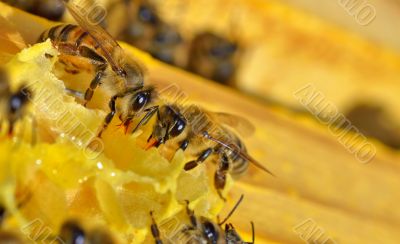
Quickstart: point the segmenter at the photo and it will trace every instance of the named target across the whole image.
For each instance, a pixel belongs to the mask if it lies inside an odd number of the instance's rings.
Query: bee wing
[[[88,32],[91,37],[92,37],[102,50],[104,56],[115,72],[120,75],[124,75],[126,73],[120,65],[118,61],[122,60],[124,53],[120,46],[110,34],[97,24],[101,21],[96,21],[94,18],[92,23],[90,19],[90,14],[87,9],[84,8],[83,5],[88,6],[93,6],[93,4],[88,4],[88,0],[63,0],[63,1],[70,13],[81,27]]]
[[[273,173],[260,163],[248,154],[241,151],[240,153],[239,151],[239,154],[240,156],[248,161],[258,168],[266,172],[275,177],[275,175]]]
[[[220,123],[228,126],[234,129],[242,136],[246,137],[252,135],[255,131],[255,127],[246,119],[240,116],[222,112],[209,112],[210,116]]]
[[[275,175],[269,170],[264,166],[244,151],[240,151],[238,152],[236,148],[225,142],[215,138],[212,136],[207,132],[203,132],[203,136],[208,139],[215,142],[224,147],[227,148],[233,152],[239,153],[238,154],[239,156],[244,159],[251,163],[258,168],[266,172],[275,177]]]

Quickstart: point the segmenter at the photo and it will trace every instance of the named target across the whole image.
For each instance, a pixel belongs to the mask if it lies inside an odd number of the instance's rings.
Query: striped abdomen
[[[235,152],[233,152],[230,156],[232,164],[230,174],[235,178],[237,178],[244,174],[247,170],[249,166],[249,161],[246,159],[242,157]],[[240,139],[235,136],[235,140],[234,144],[236,145],[237,149],[244,153],[247,153],[247,150],[244,144]]]
[[[79,26],[71,24],[61,24],[63,25],[58,25],[51,28],[42,33],[37,42],[42,42],[47,40],[49,38],[55,46],[62,50],[59,50],[63,53],[74,55],[80,55],[80,51],[79,49],[82,45],[93,51],[96,55],[95,59],[100,59],[100,62],[104,60],[103,50],[102,50],[97,42],[92,38],[90,34]]]

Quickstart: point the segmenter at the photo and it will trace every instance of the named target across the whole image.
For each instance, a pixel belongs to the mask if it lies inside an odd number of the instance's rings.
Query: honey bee
[[[110,23],[116,15],[123,11],[124,19],[113,25],[118,25],[118,30],[114,30],[113,26],[108,26],[117,38],[133,45],[149,53],[154,57],[166,63],[178,65],[183,62],[181,57],[183,50],[183,40],[179,32],[175,27],[164,22],[157,13],[156,7],[147,0],[133,1],[135,0],[127,0],[123,1],[118,1],[109,8]],[[121,29],[121,21],[123,26]]]
[[[61,0],[0,0],[10,5],[23,10],[43,17],[52,20],[60,20],[64,14],[65,8]]]
[[[11,136],[14,134],[14,129],[16,122],[20,121],[25,115],[28,115],[27,108],[29,103],[29,99],[32,93],[27,87],[21,86],[17,91],[13,92],[10,87],[9,80],[7,73],[4,69],[0,68],[0,102],[3,107],[2,109],[3,113],[1,118],[0,116],[0,129],[4,122],[8,122],[8,135]],[[33,138],[33,144],[35,139]],[[34,136],[34,133],[31,134]]]
[[[117,243],[111,235],[111,234],[102,229],[96,228],[89,231],[85,231],[77,221],[73,220],[67,220],[62,224],[58,238],[62,240],[62,243],[69,244],[79,244],[83,243],[98,244],[113,244]]]
[[[254,225],[251,221],[253,239],[252,242],[245,242],[240,236],[237,232],[232,224],[226,224],[224,230],[222,226],[229,218],[234,212],[237,208],[243,199],[243,194],[230,212],[224,220],[218,223],[210,219],[203,217],[196,217],[194,211],[189,208],[189,203],[190,202],[186,201],[186,213],[189,219],[189,226],[183,227],[180,231],[186,235],[185,243],[192,244],[190,243],[219,244],[253,244],[255,237]],[[160,232],[156,222],[151,212],[152,221],[151,232],[156,244],[162,244]]]
[[[145,70],[139,61],[132,57],[125,54],[124,50],[120,46],[104,29],[97,24],[90,23],[89,19],[82,16],[85,10],[74,1],[63,0],[68,10],[80,26],[69,24],[59,25],[51,28],[43,33],[38,41],[45,41],[48,37],[61,53],[59,59],[63,63],[74,62],[74,58],[81,57],[86,58],[89,64],[95,66],[95,75],[86,91],[84,95],[84,105],[86,106],[91,99],[97,86],[103,85],[111,96],[109,103],[110,112],[106,116],[102,127],[98,134],[99,138],[112,120],[117,111],[117,100],[121,100],[123,104],[120,108],[120,118],[123,124],[127,124],[152,101],[156,94],[153,87],[144,85],[145,75]]]
[[[225,224],[225,231],[222,227],[239,206],[242,201],[244,196],[242,194],[241,196],[232,209],[228,214],[223,221],[217,223],[214,221],[204,217],[196,217],[193,210],[189,209],[189,203],[190,202],[186,201],[186,213],[189,218],[191,226],[183,231],[194,236],[195,237],[191,239],[196,242],[193,243],[203,243],[216,244],[220,243],[229,244],[239,244],[254,243],[254,226],[252,222],[251,223],[252,226],[253,240],[252,242],[244,242],[240,236],[236,231],[232,224]]]
[[[232,128],[239,132],[244,136],[252,134],[254,129],[251,123],[242,117],[224,113],[220,113],[207,111],[195,105],[183,106],[172,104],[161,105],[153,110],[148,112],[135,128],[133,132],[140,126],[146,123],[155,114],[157,114],[157,118],[150,136],[146,148],[157,147],[165,143],[170,140],[174,141],[173,144],[178,143],[178,149],[187,150],[189,145],[193,145],[188,152],[198,157],[194,160],[185,163],[184,170],[188,171],[196,167],[210,158],[214,158],[217,162],[217,168],[214,175],[214,185],[219,195],[223,199],[222,192],[225,187],[228,173],[235,178],[237,178],[246,172],[250,163],[267,172],[272,175],[272,173],[249,155],[244,144],[237,134],[233,132]]]
[[[190,71],[212,80],[225,84],[231,83],[233,80],[235,75],[235,71],[238,65],[239,48],[238,44],[216,34],[211,32],[204,32],[195,36],[190,45],[188,57],[187,68]]]

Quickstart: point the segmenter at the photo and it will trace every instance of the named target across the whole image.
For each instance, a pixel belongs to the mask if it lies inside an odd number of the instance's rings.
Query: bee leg
[[[91,99],[93,97],[94,91],[99,85],[104,75],[105,71],[105,70],[107,67],[107,65],[106,64],[102,64],[98,66],[96,70],[96,74],[92,81],[91,82],[89,87],[86,91],[84,97],[84,106],[88,105],[87,104]]]
[[[223,197],[222,192],[225,187],[226,183],[226,177],[229,170],[230,164],[230,162],[228,156],[224,152],[221,156],[220,161],[219,159],[218,167],[214,175],[214,185],[220,197],[225,201],[226,201],[225,197]]]
[[[189,144],[189,139],[185,139],[179,143],[181,145],[178,147],[184,151],[186,150]]]
[[[152,219],[151,230],[152,236],[153,236],[155,240],[155,244],[163,244],[163,243],[160,237],[160,232],[158,228],[157,223],[155,221],[152,210],[150,213]]]
[[[84,98],[85,102],[84,103],[84,107],[90,101],[93,95],[95,89],[99,86],[104,75],[105,71],[107,67],[107,63],[105,59],[99,55],[93,50],[85,46],[79,46],[78,51],[80,56],[90,59],[92,63],[96,66],[96,74],[90,84],[90,87],[86,90]]]
[[[107,115],[104,120],[103,126],[99,133],[98,134],[99,139],[104,131],[105,131],[112,120],[116,112],[116,100],[122,96],[119,94],[112,96],[109,102],[109,105],[110,111]]]
[[[189,201],[187,200],[185,200],[186,204],[186,212],[190,220],[190,222],[192,226],[187,229],[192,230],[193,230],[197,228],[198,225],[197,220],[194,214],[194,211],[189,208]]]
[[[193,160],[185,164],[184,169],[186,171],[190,170],[196,167],[201,163],[205,161],[211,154],[213,151],[213,149],[212,148],[208,148],[206,149],[200,153],[199,157],[195,160]]]
[[[103,126],[99,133],[98,132],[98,137],[101,138],[102,133],[105,131],[112,120],[116,112],[116,101],[117,99],[125,96],[135,92],[138,90],[139,90],[143,87],[134,87],[136,88],[131,88],[125,91],[126,92],[119,93],[111,97],[109,104],[110,111],[107,115],[104,121]]]

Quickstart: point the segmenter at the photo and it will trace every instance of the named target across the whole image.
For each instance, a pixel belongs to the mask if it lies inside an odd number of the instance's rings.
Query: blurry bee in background
[[[239,46],[237,43],[233,42],[226,38],[211,32],[203,32],[195,36],[191,42],[188,56],[187,69],[192,72],[223,84],[232,84],[235,77],[235,73],[238,65],[239,51]]]
[[[38,15],[51,20],[60,20],[64,14],[65,8],[61,0],[0,0],[10,5],[23,10],[29,12],[33,14]]]
[[[0,128],[6,123],[8,126],[8,135],[11,136],[14,134],[14,130],[15,124],[19,121],[23,119],[23,117],[29,114],[27,110],[28,105],[30,97],[32,93],[28,88],[21,86],[17,91],[13,92],[10,87],[9,80],[7,73],[4,69],[0,68],[0,103],[2,111],[0,119]],[[35,134],[36,133],[32,132],[32,143],[35,143]],[[33,124],[32,127],[33,130]]]
[[[104,230],[99,228],[96,228],[89,231],[85,231],[82,227],[77,221],[73,220],[68,220],[63,223],[60,230],[58,238],[62,240],[62,243],[69,244],[79,244],[83,243],[98,244],[112,244],[117,243],[111,235],[111,234]]]
[[[122,25],[126,27],[121,30],[113,31],[115,36],[119,39],[127,42],[149,53],[154,57],[162,61],[188,70],[209,79],[225,84],[232,84],[238,64],[239,54],[239,45],[229,39],[211,32],[205,32],[197,34],[187,45],[178,31],[178,29],[164,22],[157,13],[155,5],[148,0],[135,1],[131,0],[126,0],[124,9],[118,8],[116,4],[111,7],[109,19],[113,18],[113,12],[122,11],[126,12],[125,18],[116,23],[126,22]]]
[[[365,102],[356,104],[352,107],[349,110],[344,116],[359,130],[359,132],[366,136],[373,137],[377,138],[385,144],[391,147],[396,149],[400,149],[400,131],[398,126],[394,120],[390,117],[388,111],[386,111],[382,105],[367,103],[369,102]],[[345,129],[349,124],[339,121],[335,123],[341,123],[338,125]]]
[[[252,124],[245,119],[241,117],[225,113],[216,113],[207,111],[194,105],[186,106],[180,106],[173,104],[161,105],[154,110],[148,112],[138,124],[133,132],[137,130],[139,126],[146,124],[149,119],[156,113],[157,117],[153,130],[148,140],[147,148],[160,146],[170,140],[172,145],[178,144],[177,149],[187,150],[189,154],[197,156],[197,159],[187,162],[184,167],[184,170],[188,171],[198,166],[209,158],[218,163],[214,176],[214,185],[219,195],[223,199],[222,192],[225,187],[228,173],[236,179],[246,172],[250,162],[268,173],[273,174],[249,155],[244,144],[236,134],[230,129],[234,129],[245,136],[252,134],[254,131]]]
[[[149,0],[123,0],[115,3],[109,7],[108,28],[116,38],[131,44],[149,53],[154,57],[166,63],[182,66],[183,39],[177,29],[163,21],[159,16],[155,7]],[[112,18],[118,19],[119,12],[123,12],[123,14],[120,21],[116,21]]]
[[[155,92],[153,88],[144,86],[145,72],[144,67],[136,60],[132,57],[126,55],[118,43],[103,29],[98,25],[94,25],[81,15],[85,11],[72,0],[63,0],[69,11],[80,26],[69,24],[59,25],[51,28],[43,33],[39,39],[40,42],[50,38],[53,44],[60,51],[59,61],[66,64],[69,63],[75,64],[78,69],[81,68],[82,62],[74,62],[78,58],[85,58],[86,64],[95,68],[95,74],[83,97],[85,107],[91,99],[96,88],[101,85],[109,92],[111,97],[109,103],[110,112],[106,116],[102,127],[98,135],[100,137],[103,132],[112,120],[117,111],[117,100],[120,99],[123,104],[118,108],[120,113],[120,118],[123,124],[127,124],[152,101],[155,96]]]

